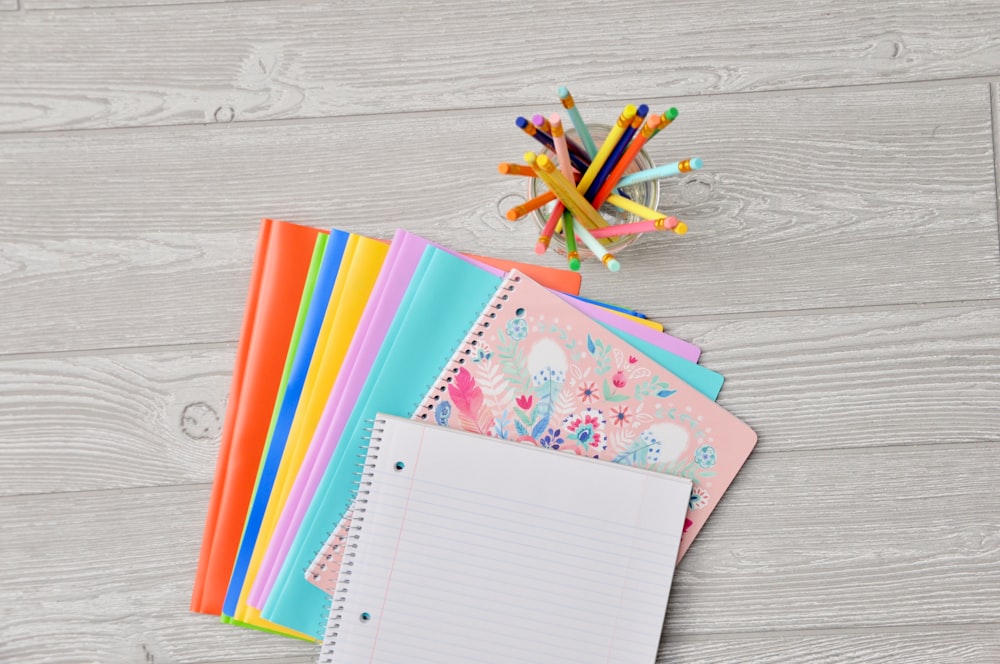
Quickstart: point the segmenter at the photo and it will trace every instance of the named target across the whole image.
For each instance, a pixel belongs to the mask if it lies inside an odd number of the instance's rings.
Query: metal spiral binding
[[[333,662],[333,655],[342,622],[346,598],[348,592],[356,556],[357,541],[360,537],[364,522],[364,516],[376,463],[380,449],[381,436],[385,422],[381,420],[373,420],[371,428],[366,428],[368,442],[362,454],[358,455],[359,461],[356,465],[359,470],[355,474],[358,478],[349,507],[352,511],[351,525],[348,529],[345,539],[354,541],[344,545],[345,550],[337,588],[331,597],[326,611],[320,624],[324,637],[318,662],[329,664]],[[325,545],[320,551],[327,549]]]
[[[469,333],[459,346],[455,354],[432,387],[429,394],[419,409],[419,419],[428,420],[441,396],[447,389],[448,384],[452,382],[453,377],[466,362],[466,357],[471,355],[478,346],[480,338],[482,338],[512,293],[516,288],[516,284],[521,281],[521,275],[513,274],[506,278],[474,324]]]

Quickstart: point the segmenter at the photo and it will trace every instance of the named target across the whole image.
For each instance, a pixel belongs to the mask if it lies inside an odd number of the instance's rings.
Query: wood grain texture
[[[0,0],[0,11],[16,11],[18,8],[18,0]]]
[[[678,569],[667,617],[666,644],[674,634],[723,634],[726,641],[744,637],[758,642],[763,631],[839,628],[875,629],[921,625],[996,624],[1000,619],[1000,491],[986,468],[1000,463],[1000,446],[978,444],[755,454]],[[159,662],[248,661],[315,656],[312,646],[218,624],[210,617],[188,614],[187,604],[208,491],[206,486],[0,498],[0,518],[8,544],[0,565],[0,661],[142,661],[147,652]],[[801,639],[777,639],[767,651],[774,661],[790,661],[804,648]],[[965,634],[965,652],[988,652],[996,647],[996,639],[976,630]],[[680,650],[672,661],[705,661],[704,646]],[[842,638],[826,643],[826,652],[845,657],[856,650]],[[49,638],[53,609],[60,614],[58,639]],[[25,599],[38,597],[57,598],[57,605]],[[817,482],[837,490],[816,491]]]
[[[448,246],[532,262],[537,228],[529,219],[511,227],[500,216],[525,194],[525,179],[497,175],[496,163],[516,159],[533,144],[511,124],[512,111],[467,111],[374,118],[349,118],[308,123],[148,129],[35,136],[0,136],[0,194],[6,213],[0,223],[0,296],[8,305],[0,335],[0,353],[231,341],[236,337],[259,218],[269,216],[387,237],[400,226]],[[649,147],[657,163],[701,154],[708,167],[664,185],[660,207],[687,220],[693,230],[685,237],[648,236],[622,256],[623,273],[614,276],[593,263],[586,266],[585,294],[671,317],[1000,297],[1000,279],[988,85],[978,83],[934,88],[856,89],[723,97],[685,103],[681,118]],[[594,117],[615,118],[618,104],[592,104]],[[357,136],[366,136],[365,159],[356,159]],[[552,252],[541,261],[552,266],[565,264]],[[658,287],[621,289],[622,280]]]
[[[147,7],[140,11],[26,12],[0,26],[0,130],[64,129],[334,116],[386,111],[449,110],[514,105],[553,104],[557,85],[567,83],[579,101],[793,89],[989,76],[1000,74],[1000,48],[993,29],[1000,21],[1000,7],[994,1],[913,3],[902,0],[881,3],[824,1],[793,5],[777,0],[748,5],[737,0],[720,0],[707,11],[704,2],[688,0],[671,3],[669,11],[616,12],[603,2],[477,3],[427,1],[365,4],[312,2],[242,3],[185,7]],[[71,0],[24,0],[27,9],[72,6]],[[559,78],[554,81],[527,66],[528,53]],[[563,17],[554,25],[547,16]]]
[[[212,481],[234,357],[234,347],[218,349],[198,350],[193,349],[0,361],[0,476],[5,477],[0,494],[37,493],[176,484]]]
[[[760,432],[759,450],[782,451],[931,444],[941,440],[1000,443],[1000,304],[824,314],[807,314],[683,322],[667,326],[675,333],[705,347],[704,363],[728,376],[720,402]],[[151,486],[212,480],[221,421],[224,413],[234,349],[229,346],[194,351],[181,349],[0,359],[0,476],[5,477],[0,493],[5,495]]]
[[[837,662],[909,664],[915,662],[926,664],[985,663],[1000,661],[1000,624],[977,626],[963,626],[951,630],[875,628],[870,630],[831,630],[824,634],[771,633],[749,637],[726,638],[722,636],[710,635],[696,639],[689,639],[673,637],[665,640],[657,661],[664,664],[675,662],[714,664],[721,662],[754,662],[758,664],[783,664],[789,662],[800,664],[828,664]]]

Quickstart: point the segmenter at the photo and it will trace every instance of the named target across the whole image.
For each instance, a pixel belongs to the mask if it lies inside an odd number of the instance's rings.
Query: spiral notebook
[[[679,553],[682,557],[757,443],[757,436],[751,428],[636,347],[514,269],[510,272],[424,399],[415,416],[441,425],[687,478],[694,482]]]
[[[320,662],[547,663],[551,662],[645,664],[655,661],[691,486],[690,480],[379,414],[373,426],[349,535],[351,542],[330,611]]]

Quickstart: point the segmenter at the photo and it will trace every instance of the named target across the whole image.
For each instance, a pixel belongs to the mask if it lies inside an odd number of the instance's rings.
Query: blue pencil
[[[575,299],[592,304],[605,308],[610,309],[635,317],[643,319],[648,319],[648,316],[639,312],[602,302],[576,295],[570,295]]]

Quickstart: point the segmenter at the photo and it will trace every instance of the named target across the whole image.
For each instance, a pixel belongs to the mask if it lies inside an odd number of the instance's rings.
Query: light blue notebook
[[[322,618],[329,603],[329,596],[305,580],[304,571],[348,508],[355,490],[354,474],[357,459],[366,441],[365,429],[378,411],[409,418],[501,283],[502,278],[498,273],[484,270],[442,250],[432,247],[427,249],[422,260],[423,278],[412,282],[396,317],[356,403],[350,419],[289,552],[262,612],[264,618],[320,638],[322,634]],[[622,338],[632,343],[679,377],[685,372],[692,386],[714,400],[723,381],[721,375],[622,333]]]
[[[311,294],[308,299],[308,308],[296,348],[284,395],[275,419],[273,431],[264,453],[264,460],[259,473],[223,608],[223,620],[234,615],[247,573],[248,568],[295,414],[313,354],[350,234],[333,228],[329,234]]]

